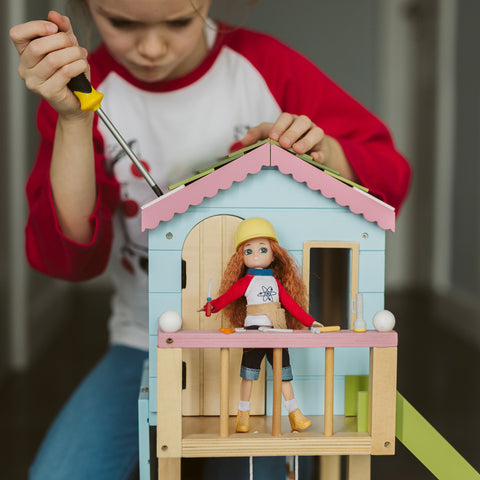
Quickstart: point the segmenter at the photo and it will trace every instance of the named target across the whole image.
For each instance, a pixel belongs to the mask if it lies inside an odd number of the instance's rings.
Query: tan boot
[[[312,422],[302,414],[299,408],[296,409],[296,410],[290,413],[289,414],[289,419],[292,430],[304,430],[308,428],[312,425]]]
[[[238,410],[237,414],[236,423],[236,432],[241,433],[247,433],[249,430],[249,411],[244,411]]]

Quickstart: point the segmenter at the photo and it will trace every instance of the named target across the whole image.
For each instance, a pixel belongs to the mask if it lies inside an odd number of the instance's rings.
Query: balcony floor
[[[366,434],[356,432],[356,419],[342,416],[334,416],[334,437],[325,437],[323,430],[324,421],[323,416],[308,416],[313,424],[306,432],[291,432],[288,417],[282,416],[281,436],[272,437],[272,417],[254,416],[250,420],[250,433],[235,433],[235,417],[229,417],[229,437],[220,439],[218,435],[219,429],[219,417],[183,417],[183,428],[182,457],[212,457],[223,456],[227,453],[239,457],[264,455],[313,455],[321,452],[325,455],[343,455],[353,451],[359,454],[369,454],[371,450],[371,438]]]

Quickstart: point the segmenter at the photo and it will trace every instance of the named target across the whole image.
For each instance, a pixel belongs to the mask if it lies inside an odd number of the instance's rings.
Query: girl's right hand
[[[20,76],[25,82],[28,89],[42,96],[63,117],[67,119],[75,119],[88,118],[91,112],[83,112],[80,108],[80,103],[73,93],[67,88],[67,83],[74,77],[84,72],[88,72],[87,51],[79,46],[68,17],[63,16],[56,12],[51,11],[48,16],[48,21],[42,20],[32,21],[12,27],[10,31],[10,37],[19,53],[20,59],[18,71]]]

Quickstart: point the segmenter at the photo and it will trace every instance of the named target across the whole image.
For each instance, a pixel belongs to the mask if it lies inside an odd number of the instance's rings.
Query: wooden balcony
[[[378,455],[394,455],[395,425],[397,338],[396,332],[382,332],[370,331],[359,333],[348,330],[315,334],[305,330],[288,333],[250,331],[227,334],[217,331],[184,330],[174,333],[159,333],[158,341],[157,438],[157,452],[162,478],[180,479],[180,457],[208,457],[306,455],[342,455],[355,456]],[[281,348],[325,348],[325,411],[323,416],[309,416],[313,423],[310,429],[301,433],[291,432],[287,417],[281,417]],[[230,348],[274,348],[273,377],[273,408],[271,417],[252,417],[250,433],[235,433],[234,418],[228,415],[229,394],[228,390],[229,362]],[[369,428],[367,433],[357,433],[355,418],[333,415],[334,348],[353,348],[368,347],[370,351],[369,396]],[[220,399],[220,415],[216,417],[182,417],[182,352],[183,348],[219,348],[219,368],[221,372],[219,391]]]

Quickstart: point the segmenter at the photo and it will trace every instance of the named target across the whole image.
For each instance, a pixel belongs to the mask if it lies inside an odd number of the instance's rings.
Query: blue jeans
[[[77,389],[63,408],[50,428],[38,452],[30,471],[30,479],[35,480],[126,480],[134,477],[138,469],[138,395],[143,364],[148,354],[144,351],[123,346],[114,346],[105,355]]]
[[[84,380],[63,408],[50,428],[38,452],[30,471],[30,480],[129,480],[138,477],[138,396],[143,364],[148,354],[140,350],[123,346],[113,346]],[[204,459],[204,478],[211,480],[248,480],[248,459],[241,458],[225,459]],[[259,480],[285,479],[285,457],[254,458],[254,479]],[[203,478],[200,472],[198,479]]]

